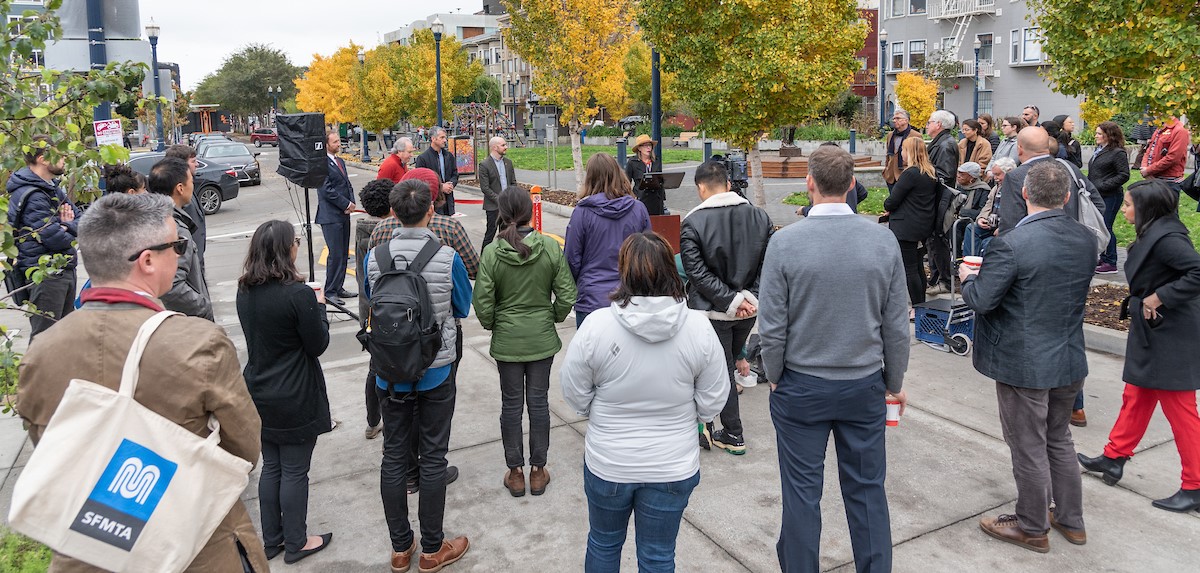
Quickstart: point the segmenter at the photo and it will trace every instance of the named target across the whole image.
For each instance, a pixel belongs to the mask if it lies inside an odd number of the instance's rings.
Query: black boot
[[[1173,495],[1167,498],[1153,501],[1152,505],[1158,508],[1175,512],[1188,512],[1193,510],[1200,509],[1200,490],[1191,490],[1181,489]]]
[[[1115,485],[1122,477],[1124,464],[1129,458],[1126,457],[1113,459],[1102,455],[1092,458],[1087,457],[1082,454],[1077,454],[1079,462],[1086,470],[1101,473],[1102,481],[1108,485]]]

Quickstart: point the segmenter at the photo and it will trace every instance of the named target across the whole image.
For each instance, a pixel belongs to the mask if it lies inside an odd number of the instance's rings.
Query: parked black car
[[[198,160],[199,165],[193,184],[193,201],[199,201],[199,205],[206,216],[217,213],[223,202],[237,197],[240,190],[237,173],[231,166],[206,160]],[[166,155],[157,151],[131,154],[129,165],[137,172],[148,176],[152,167]]]
[[[245,144],[234,142],[217,142],[205,141],[198,147],[197,152],[198,159],[226,164],[232,166],[236,172],[239,182],[243,185],[261,185],[261,170],[259,162],[256,158],[261,152],[252,151]]]

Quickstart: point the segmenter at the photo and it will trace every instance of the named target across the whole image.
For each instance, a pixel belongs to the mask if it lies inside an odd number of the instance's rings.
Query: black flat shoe
[[[285,550],[284,545],[281,544],[277,546],[264,546],[266,556],[268,560],[272,560]]]
[[[315,548],[306,550],[302,550],[294,553],[289,551],[285,553],[285,563],[292,564],[321,551],[328,547],[331,542],[333,534],[331,533],[327,533],[320,536],[322,540],[322,544]]]
[[[1189,490],[1181,489],[1173,495],[1167,498],[1153,501],[1152,505],[1158,508],[1175,512],[1189,512],[1200,508],[1200,490]]]
[[[1123,467],[1129,457],[1113,459],[1102,455],[1092,458],[1087,457],[1082,454],[1077,454],[1080,465],[1089,471],[1101,473],[1102,481],[1106,484],[1112,486],[1119,482],[1123,475]]]

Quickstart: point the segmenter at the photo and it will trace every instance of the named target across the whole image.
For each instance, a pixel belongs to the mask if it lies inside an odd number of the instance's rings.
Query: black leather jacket
[[[956,175],[959,164],[959,150],[958,145],[949,130],[943,130],[927,144],[928,155],[935,169],[937,178],[940,182],[953,188],[956,183]]]
[[[740,292],[746,290],[757,296],[761,269],[767,246],[774,229],[766,211],[752,205],[734,192],[714,196],[691,212],[682,222],[680,240],[682,263],[688,278],[688,307],[695,310],[725,312]]]

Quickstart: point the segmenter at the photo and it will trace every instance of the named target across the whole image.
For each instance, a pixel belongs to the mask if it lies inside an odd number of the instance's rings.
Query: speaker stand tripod
[[[305,217],[303,227],[308,249],[308,282],[315,282],[315,255],[313,247],[312,223],[310,193],[310,188],[304,186],[305,202]],[[356,321],[361,321],[360,317],[355,313],[342,304],[331,299],[329,293],[325,293],[325,304],[329,306],[333,306],[338,312],[346,314]],[[356,266],[359,262],[356,253]],[[365,296],[361,292],[359,296]]]

